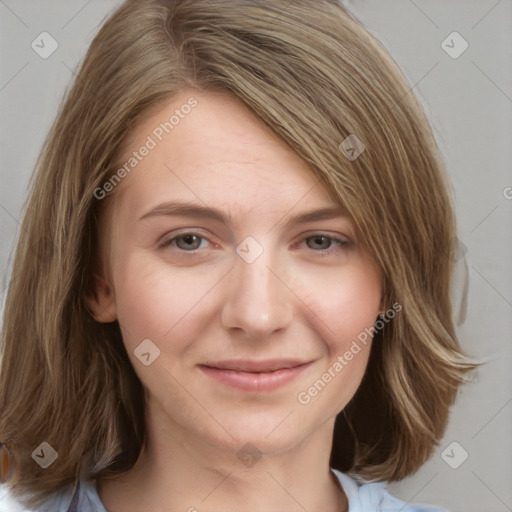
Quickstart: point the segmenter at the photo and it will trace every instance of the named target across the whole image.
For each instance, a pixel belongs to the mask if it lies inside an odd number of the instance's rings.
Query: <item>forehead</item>
[[[126,142],[119,165],[128,164],[129,171],[117,187],[114,199],[129,204],[130,212],[138,212],[147,206],[172,199],[194,200],[213,206],[232,208],[239,215],[255,209],[280,212],[300,201],[334,205],[310,167],[283,141],[279,138],[238,99],[227,93],[190,90],[185,90],[152,112],[130,135]],[[141,149],[145,146],[152,149],[143,151],[145,156],[141,157]],[[193,109],[183,107],[195,103]]]

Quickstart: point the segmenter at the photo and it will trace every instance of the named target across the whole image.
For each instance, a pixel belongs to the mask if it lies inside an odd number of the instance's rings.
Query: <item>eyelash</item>
[[[301,240],[301,242],[316,238],[320,238],[324,237],[328,239],[332,242],[337,242],[337,245],[329,249],[320,250],[316,251],[312,249],[312,251],[316,253],[320,256],[330,255],[336,251],[336,247],[341,247],[345,248],[349,246],[350,242],[346,240],[322,233],[316,233]],[[188,236],[196,236],[202,240],[209,240],[207,238],[196,232],[184,232],[166,240],[159,246],[162,248],[166,248],[172,245],[175,240]],[[173,247],[181,253],[194,256],[199,255],[202,251],[202,249],[196,249],[191,251],[187,251],[177,247]]]

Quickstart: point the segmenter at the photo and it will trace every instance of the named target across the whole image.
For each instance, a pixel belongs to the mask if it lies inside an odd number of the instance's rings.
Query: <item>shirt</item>
[[[347,497],[349,505],[348,512],[448,512],[447,510],[428,505],[408,504],[392,495],[387,491],[385,482],[377,482],[369,483],[355,479],[334,469],[334,473],[338,479]],[[41,507],[35,510],[24,508],[10,497],[6,485],[0,486],[0,512],[107,512],[100,499],[94,481],[81,480],[74,489],[70,489],[57,495],[50,499]]]

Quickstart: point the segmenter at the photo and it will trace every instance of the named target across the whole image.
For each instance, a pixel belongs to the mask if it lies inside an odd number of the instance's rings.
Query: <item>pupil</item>
[[[186,243],[184,244],[189,246],[188,248],[190,248],[190,246],[194,246],[193,248],[196,248],[198,237],[195,235],[184,235],[182,238],[182,240]]]

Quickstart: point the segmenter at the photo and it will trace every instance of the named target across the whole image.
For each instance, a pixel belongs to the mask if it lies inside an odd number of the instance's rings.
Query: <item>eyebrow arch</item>
[[[142,216],[138,222],[148,218],[159,216],[183,216],[204,219],[215,220],[228,225],[228,220],[223,212],[219,209],[188,202],[167,202],[158,205]],[[348,217],[347,211],[340,206],[330,206],[300,213],[292,217],[286,222],[284,227],[288,228],[295,225],[322,220],[344,217]]]

